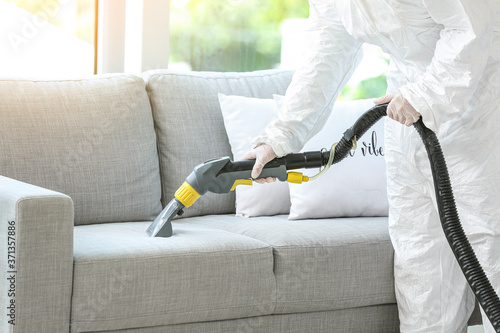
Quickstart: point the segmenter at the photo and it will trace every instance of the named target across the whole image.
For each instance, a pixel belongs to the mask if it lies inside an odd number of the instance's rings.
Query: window
[[[0,54],[0,73],[5,76],[49,76],[72,75],[89,75],[94,73],[94,44],[95,22],[95,1],[87,0],[16,0],[10,1],[0,0],[0,30],[2,34],[0,41],[0,46],[2,50]]]
[[[0,0],[0,48],[0,74],[4,76],[45,76],[88,75],[93,73],[124,72],[137,74],[148,69],[163,68],[202,71],[250,71],[275,68],[294,69],[300,54],[300,34],[308,14],[308,0],[169,0],[157,0],[152,1],[130,0]],[[340,99],[354,99],[381,96],[386,92],[385,74],[389,58],[377,48],[365,44],[365,58],[351,80],[341,93]],[[96,5],[99,12],[99,58],[94,47],[97,43],[97,16]]]
[[[281,58],[281,27],[286,20],[292,18],[304,18],[308,16],[308,4],[306,0],[219,0],[215,1],[205,0],[171,0],[170,27],[170,68],[180,68],[199,71],[248,71],[280,67]]]
[[[180,70],[211,71],[249,71],[274,68],[295,69],[301,48],[300,32],[304,29],[308,11],[308,0],[171,0],[170,21],[170,39],[169,68]],[[388,65],[388,57],[377,47],[365,44],[364,49],[365,57],[358,69],[340,95],[339,99],[348,100],[384,96],[386,88],[385,75]]]

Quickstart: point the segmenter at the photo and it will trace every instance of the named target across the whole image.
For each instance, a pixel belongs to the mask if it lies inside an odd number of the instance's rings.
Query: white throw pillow
[[[387,216],[388,212],[384,150],[384,118],[369,129],[358,141],[356,150],[352,152],[353,156],[349,156],[337,164],[332,165],[330,169],[317,180],[301,184],[289,184],[291,204],[289,219],[294,220],[300,219],[363,216]],[[351,127],[360,116],[374,105],[372,100],[357,100],[336,102],[331,115],[323,129],[305,145],[303,151],[316,151],[325,148],[329,150],[333,142],[339,141],[347,129]],[[306,175],[314,176],[319,170],[310,169],[301,171]],[[282,97],[274,96],[277,104],[281,104]]]
[[[251,98],[240,96],[228,96],[223,94],[219,94],[219,100],[225,126],[234,160],[240,160],[250,149],[250,143],[256,136],[263,135],[266,125],[277,117],[278,110],[274,99],[265,99]],[[251,186],[240,185],[236,187],[236,215],[245,217],[262,216],[267,216],[281,214],[288,214],[290,210],[290,196],[288,183],[279,181],[271,184],[261,184],[255,183]]]

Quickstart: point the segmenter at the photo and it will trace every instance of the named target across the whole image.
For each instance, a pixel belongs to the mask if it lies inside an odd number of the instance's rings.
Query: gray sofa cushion
[[[261,98],[272,98],[272,94],[284,94],[291,80],[292,72],[275,70],[244,73],[182,72],[175,72],[164,70],[148,71],[142,75],[147,83],[147,89],[151,102],[158,139],[158,146],[162,184],[163,204],[167,203],[172,199],[175,192],[195,166],[206,160],[231,155],[230,147],[225,130],[218,99],[218,91],[227,95],[237,95]],[[186,210],[185,217],[208,214],[218,214],[235,212],[234,194],[218,195],[207,193],[198,200],[195,205]]]
[[[152,220],[161,210],[159,171],[154,128],[149,101],[143,80],[136,76],[124,75],[108,76],[76,80],[43,81],[25,80],[0,80],[0,174],[9,177],[63,193],[71,197],[75,206],[75,224],[83,224],[122,221]]]
[[[72,304],[72,332],[95,331],[137,327],[149,327],[172,324],[239,318],[269,314],[273,312],[276,293],[276,284],[273,272],[273,255],[271,246],[255,239],[221,230],[187,224],[176,227],[175,235],[169,238],[150,238],[144,232],[150,223],[113,223],[107,224],[79,226],[74,229],[74,276]]]
[[[236,233],[262,241],[273,247],[275,260],[274,272],[276,276],[278,293],[275,313],[288,313],[333,310],[383,304],[396,304],[393,280],[393,251],[387,228],[387,217],[359,218],[347,218],[289,221],[286,215],[270,217],[262,217],[247,219],[226,215],[215,217],[195,217],[184,220],[190,224],[198,224]],[[183,227],[184,219],[174,224],[174,232]]]

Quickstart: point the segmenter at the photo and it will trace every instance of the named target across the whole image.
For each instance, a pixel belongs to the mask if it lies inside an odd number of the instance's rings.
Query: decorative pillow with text
[[[351,152],[349,156],[337,164],[333,164],[329,170],[322,176],[314,181],[300,184],[289,184],[290,191],[291,205],[289,220],[317,218],[366,216],[388,216],[388,210],[384,149],[384,118],[369,129],[362,137],[357,139],[357,149]],[[351,127],[360,116],[374,105],[373,100],[356,100],[354,101],[340,101],[336,102],[331,115],[322,130],[305,145],[303,151],[315,151],[324,148],[329,150],[333,142],[338,142],[346,130]],[[313,169],[301,170],[306,175],[314,176],[319,171]],[[275,97],[276,101],[280,105],[280,97]]]

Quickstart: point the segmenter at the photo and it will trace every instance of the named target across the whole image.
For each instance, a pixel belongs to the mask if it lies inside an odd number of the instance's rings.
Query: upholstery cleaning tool
[[[428,154],[433,176],[439,214],[444,233],[468,283],[476,296],[479,303],[492,324],[496,332],[500,333],[500,300],[479,263],[461,225],[456,208],[446,164],[443,153],[435,133],[426,127],[421,118],[413,125],[421,137]],[[175,198],[171,201],[149,227],[146,233],[152,237],[168,237],[172,235],[171,221],[175,215],[181,215],[184,208],[193,204],[199,197],[207,192],[220,193],[227,193],[233,190],[238,185],[252,185],[251,173],[255,160],[248,160],[232,162],[228,157],[218,159],[206,161],[195,168],[175,194]],[[287,155],[281,158],[277,158],[266,164],[260,177],[275,177],[279,180],[297,183],[315,179],[326,171],[331,164],[338,163],[346,157],[351,149],[355,149],[357,138],[361,137],[369,128],[386,114],[387,104],[375,106],[363,114],[352,127],[347,130],[339,142],[333,145],[330,151],[325,150]],[[308,177],[296,172],[287,172],[287,170],[322,167],[326,166],[319,174],[313,177]]]
[[[224,157],[207,161],[195,167],[193,171],[175,193],[174,198],[163,210],[147,230],[148,235],[153,237],[168,237],[172,235],[171,220],[177,215],[182,215],[183,208],[191,206],[199,197],[207,192],[218,193],[227,193],[235,189],[239,185],[252,185],[251,172],[256,160],[231,161],[229,157]],[[294,183],[300,183],[309,181],[309,177],[297,172],[287,172],[287,170],[306,168],[318,168],[325,165],[328,167],[333,161],[334,151],[321,151],[290,154],[267,163],[259,177],[275,177],[279,180]],[[315,179],[315,176],[310,179]]]

